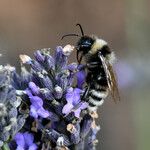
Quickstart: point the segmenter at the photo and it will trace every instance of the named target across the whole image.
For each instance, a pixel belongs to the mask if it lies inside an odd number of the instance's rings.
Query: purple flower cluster
[[[34,138],[34,136],[30,133],[26,132],[24,133],[18,133],[16,134],[14,139],[15,139],[17,145],[17,149],[15,150],[37,150],[37,146],[34,142],[33,144]]]
[[[70,150],[74,149],[81,150],[87,149],[88,150],[94,150],[97,142],[96,138],[96,134],[99,128],[95,123],[95,119],[98,117],[96,112],[88,112],[88,103],[82,100],[81,98],[85,91],[84,86],[86,75],[85,66],[74,63],[69,64],[68,61],[69,56],[75,47],[68,45],[63,48],[59,46],[56,49],[55,54],[51,56],[50,49],[46,48],[41,50],[37,50],[34,54],[35,60],[26,55],[20,55],[21,63],[21,74],[19,75],[14,70],[12,77],[12,81],[11,83],[15,91],[16,96],[20,98],[21,100],[20,104],[17,110],[25,116],[26,116],[26,120],[21,129],[8,143],[11,149],[24,150],[34,150],[38,149],[45,150],[50,150],[54,149],[59,150]],[[26,70],[26,64],[30,69]]]

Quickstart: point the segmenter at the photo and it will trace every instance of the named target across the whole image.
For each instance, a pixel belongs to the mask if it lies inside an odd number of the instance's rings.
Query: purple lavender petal
[[[42,107],[37,110],[38,115],[42,117],[43,118],[47,118],[49,116],[49,112]]]
[[[42,77],[41,81],[43,85],[44,89],[45,87],[52,91],[53,87],[53,83],[52,82],[48,76],[47,76],[43,78]]]
[[[82,108],[82,110],[87,108],[88,107],[88,103],[87,102],[83,102],[80,107],[81,110]]]
[[[42,107],[43,103],[43,101],[40,97],[36,96],[32,96],[31,98],[30,96],[30,100],[32,104],[33,105],[35,105],[33,106],[37,108]]]
[[[25,150],[22,146],[19,145],[19,147],[18,145],[16,150]]]
[[[36,144],[32,144],[31,147],[30,145],[28,150],[37,150],[38,148]]]
[[[26,132],[23,134],[26,145],[28,146],[32,145],[34,139],[33,135],[27,132]]]
[[[81,103],[80,107],[74,111],[75,116],[78,118],[80,117],[80,114],[82,110],[88,107],[88,105],[85,101],[84,103]]]
[[[86,73],[85,70],[84,70],[77,72],[76,77],[77,75],[77,87],[81,89],[82,89],[82,87],[85,82],[86,77]]]
[[[74,89],[74,91],[71,87],[69,90],[67,90],[66,98],[67,102],[73,103],[73,105],[75,105],[79,103],[80,101],[80,94],[82,90],[77,88]]]
[[[74,113],[75,117],[80,118],[80,115],[81,109],[79,108],[75,110]]]
[[[68,103],[63,107],[62,112],[63,114],[67,114],[70,113],[70,112],[73,107],[74,106],[70,103]]]
[[[73,88],[69,88],[67,91],[66,98],[67,102],[68,102],[72,103],[73,101]]]
[[[75,105],[79,103],[80,101],[80,94],[82,90],[77,88],[75,88],[72,95],[73,95],[73,105]]]
[[[30,97],[29,98],[33,96],[30,90],[28,89],[25,90],[26,94]]]
[[[22,133],[17,133],[14,138],[18,146],[22,147],[26,146],[25,145],[24,137]]]
[[[72,63],[68,65],[67,68],[69,70],[73,72],[77,69],[77,64],[76,63]]]
[[[33,118],[38,118],[37,110],[32,104],[30,107],[30,116],[35,117]]]
[[[29,87],[34,95],[38,95],[39,93],[39,89],[34,82],[29,82]]]

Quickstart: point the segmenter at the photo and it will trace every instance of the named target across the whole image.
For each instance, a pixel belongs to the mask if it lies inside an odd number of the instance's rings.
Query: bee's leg
[[[88,101],[88,96],[90,88],[90,86],[86,86],[85,92],[84,93],[82,97],[81,96],[81,100]]]

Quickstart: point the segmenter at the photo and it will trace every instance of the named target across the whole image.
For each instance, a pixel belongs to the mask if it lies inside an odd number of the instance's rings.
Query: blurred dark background
[[[107,41],[112,49],[114,49],[118,59],[115,67],[118,77],[121,100],[117,105],[111,100],[108,99],[100,110],[100,118],[98,122],[101,126],[101,130],[98,137],[99,143],[97,149],[108,150],[149,150],[150,146],[150,121],[149,117],[150,111],[149,107],[150,105],[150,68],[149,70],[150,63],[149,59],[150,53],[150,16],[149,18],[150,10],[150,0],[93,0],[91,1],[85,0],[19,0],[0,0],[0,53],[4,55],[0,60],[1,65],[9,62],[12,65],[19,67],[19,60],[18,55],[22,53],[33,56],[33,51],[39,49],[49,47],[54,49],[58,44],[63,46],[69,43],[73,44],[77,41],[77,37],[69,37],[62,41],[60,40],[61,36],[67,33],[79,33],[79,29],[74,25],[79,22],[83,26],[85,34],[95,34]],[[71,56],[74,61],[76,56]]]

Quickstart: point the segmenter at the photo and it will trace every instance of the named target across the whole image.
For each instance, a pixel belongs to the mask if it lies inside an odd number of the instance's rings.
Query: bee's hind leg
[[[88,96],[90,88],[90,86],[86,86],[85,89],[85,90],[81,98],[81,100],[86,101],[88,101]]]

